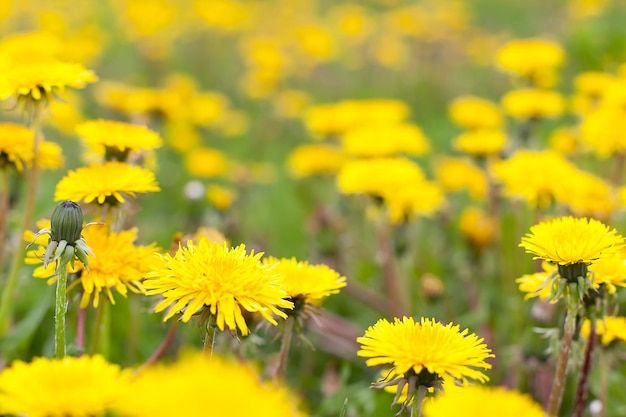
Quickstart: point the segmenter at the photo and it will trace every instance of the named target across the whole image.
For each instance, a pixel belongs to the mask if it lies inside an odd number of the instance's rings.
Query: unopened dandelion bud
[[[83,226],[83,215],[80,206],[75,202],[68,200],[59,203],[56,207],[51,218],[51,236],[53,241],[65,241],[72,243],[80,239],[81,233]]]

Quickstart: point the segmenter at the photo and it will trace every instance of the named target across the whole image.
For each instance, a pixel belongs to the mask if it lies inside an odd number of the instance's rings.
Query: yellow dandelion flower
[[[206,178],[219,176],[225,174],[228,168],[228,161],[226,156],[221,152],[217,150],[205,147],[192,149],[185,154],[185,166],[188,172],[192,175],[198,177]]]
[[[616,341],[626,342],[626,317],[618,316],[604,316],[603,318],[596,320],[596,333],[600,338],[601,342],[605,347]],[[589,319],[585,319],[581,326],[580,332],[582,336],[589,339],[590,329],[590,323]]]
[[[580,149],[580,140],[577,131],[572,128],[566,127],[561,127],[554,130],[550,135],[548,140],[550,149],[556,152],[566,155],[571,155],[577,153]]]
[[[476,385],[466,387],[451,389],[429,401],[424,402],[424,417],[456,417],[461,415],[491,417],[544,417],[545,412],[540,404],[534,401],[530,395],[502,387],[487,387]]]
[[[626,121],[626,108],[612,107],[602,107],[587,114],[583,120],[580,127],[580,133],[582,142],[589,146],[599,158],[605,159],[617,153],[623,153],[626,149],[626,133],[621,129],[616,129],[613,127],[623,125]]]
[[[144,276],[149,270],[156,249],[155,245],[143,246],[136,246],[137,230],[133,229],[119,232],[108,232],[108,228],[104,225],[91,225],[83,230],[82,234],[92,250],[95,256],[89,259],[89,272],[85,271],[83,265],[78,261],[70,272],[79,273],[79,277],[71,286],[81,285],[82,289],[81,308],[86,308],[93,296],[93,307],[98,308],[101,293],[105,294],[111,303],[116,304],[111,289],[113,289],[126,298],[128,288],[134,293],[144,293],[145,291],[141,283]],[[55,265],[51,264],[45,268],[41,265],[34,271],[33,276],[39,278],[48,278],[49,285],[57,281],[54,273]],[[40,247],[27,253],[26,264],[41,264],[47,242],[42,242]]]
[[[85,355],[79,358],[67,357],[60,359],[36,358],[30,363],[15,361],[0,373],[0,414],[22,415],[32,417],[73,417],[100,416],[112,410],[111,406],[127,391],[130,378],[130,372],[122,371],[118,365],[107,363],[103,357]]]
[[[423,216],[427,217],[431,216],[441,208],[445,201],[444,193],[440,186],[435,183],[426,180],[422,180],[417,182],[408,182],[394,188],[389,188],[382,191],[381,196],[388,210],[390,221],[395,224],[401,223],[418,216]]]
[[[473,96],[462,96],[455,99],[450,105],[448,111],[451,120],[460,127],[471,130],[478,129],[499,129],[503,124],[503,116],[496,104],[491,101],[481,98]]]
[[[455,139],[454,144],[455,149],[475,156],[482,157],[493,155],[496,155],[502,151],[506,143],[506,137],[505,133],[499,130],[477,129],[471,131],[465,132],[461,134]]]
[[[522,77],[530,79],[541,85],[544,77],[549,73],[562,65],[565,59],[565,54],[562,48],[557,44],[541,38],[531,38],[514,40],[506,44],[498,51],[496,59],[499,66],[505,70]]]
[[[272,314],[286,318],[286,314],[281,309],[292,308],[293,304],[285,299],[288,295],[282,286],[280,278],[267,267],[258,262],[263,253],[246,253],[245,244],[232,249],[223,244],[211,243],[202,238],[197,245],[189,241],[187,246],[179,248],[174,256],[167,254],[161,256],[162,265],[147,274],[144,283],[148,295],[162,294],[165,299],[155,307],[155,312],[160,312],[169,307],[169,311],[164,317],[164,322],[179,312],[183,312],[181,321],[186,322],[203,308],[210,309],[210,313],[216,317],[216,323],[220,330],[224,330],[225,326],[232,330],[239,329],[243,335],[247,335],[249,331],[241,310],[259,313],[272,324],[277,324]]]
[[[464,209],[460,217],[459,227],[464,238],[472,245],[477,248],[483,248],[493,243],[496,236],[496,220],[479,208],[474,206],[471,206]]]
[[[464,159],[447,157],[437,160],[435,168],[435,176],[438,182],[445,191],[453,192],[467,190],[472,198],[476,200],[481,200],[485,198],[488,188],[488,180],[484,171],[470,161]]]
[[[422,318],[418,323],[409,317],[395,318],[393,324],[383,318],[367,329],[364,336],[356,339],[362,348],[357,352],[358,356],[365,357],[367,366],[393,364],[395,374],[405,374],[411,371],[418,375],[424,371],[441,378],[449,377],[461,381],[469,379],[485,382],[489,379],[482,370],[490,369],[491,365],[485,361],[494,356],[489,349],[478,336],[466,329],[461,331],[459,325],[448,324],[444,325],[432,319]]]
[[[350,160],[343,165],[340,170],[337,177],[337,184],[340,191],[347,194],[352,193],[367,193],[377,195],[382,195],[388,190],[404,184],[418,183],[424,180],[424,175],[420,167],[410,160],[403,158],[373,158],[369,159]]]
[[[560,265],[585,264],[593,264],[605,257],[614,255],[624,248],[624,238],[615,230],[595,219],[581,218],[575,218],[571,216],[567,216],[536,224],[530,228],[530,232],[523,237],[519,246],[523,248],[528,252],[535,255],[534,259],[542,259]]]
[[[343,148],[348,155],[364,157],[374,157],[391,156],[402,153],[418,156],[425,155],[430,149],[430,145],[428,140],[422,131],[417,125],[406,124],[385,125],[381,125],[349,129],[342,137],[342,142]]]
[[[139,193],[156,192],[160,190],[153,173],[146,169],[121,162],[112,161],[99,164],[94,164],[71,171],[58,182],[55,193],[55,201],[65,200],[82,201],[87,204],[95,201],[99,204],[113,204],[125,202],[124,194],[134,197]]]
[[[556,267],[552,264],[548,262],[542,262],[542,271],[531,274],[526,274],[516,279],[519,291],[525,294],[525,300],[536,297],[540,298],[542,300],[550,300],[552,296],[552,286],[548,281],[551,276],[555,273]]]
[[[2,69],[3,76],[0,82],[0,99],[4,100],[11,96],[38,101],[42,99],[48,100],[56,90],[63,91],[66,87],[83,88],[89,83],[97,81],[96,75],[91,71],[78,64],[49,60],[37,62],[12,63],[10,67]]]
[[[543,208],[547,207],[552,203],[559,187],[568,182],[578,169],[562,155],[552,151],[541,151],[519,150],[507,160],[497,161],[492,164],[491,169],[496,181],[502,184],[504,195],[510,198],[521,198],[531,206]]]
[[[273,271],[279,275],[289,296],[297,307],[299,303],[298,301],[309,304],[317,304],[323,299],[333,294],[339,293],[340,289],[346,286],[346,278],[326,265],[321,264],[317,265],[312,265],[305,261],[299,261],[294,258],[287,258],[279,259],[272,257],[263,259],[263,263],[271,266]]]
[[[592,174],[579,170],[575,170],[570,173],[566,180],[558,184],[554,189],[554,196],[557,201],[568,206],[573,214],[580,216],[594,217],[600,219],[604,219],[609,217],[621,207],[617,190],[605,180]]]
[[[562,95],[556,92],[532,88],[509,91],[503,98],[501,102],[506,113],[517,119],[524,119],[554,117],[560,116],[565,110],[565,101]]]
[[[302,25],[294,29],[295,40],[300,49],[309,57],[317,61],[326,61],[330,59],[335,55],[336,51],[335,45],[336,41],[331,33],[324,27],[313,25]]]
[[[8,165],[14,166],[19,172],[23,171],[25,167],[30,168],[34,161],[34,144],[35,138],[32,130],[17,124],[11,123],[0,123],[0,169]],[[64,161],[61,149],[57,144],[45,141],[40,141],[38,145],[37,165],[41,169],[56,169],[62,167]]]
[[[601,258],[589,268],[593,275],[593,286],[597,289],[604,285],[608,294],[614,294],[618,287],[626,287],[626,254],[621,250],[618,254]]]
[[[108,120],[103,119],[86,121],[76,126],[76,132],[86,143],[91,148],[98,154],[102,156],[109,154],[116,156],[122,156],[118,160],[126,161],[128,152],[135,152],[145,150],[152,150],[162,146],[162,141],[158,134],[143,126]]]
[[[616,77],[608,73],[589,71],[591,72],[584,72],[577,75],[574,80],[574,86],[577,92],[593,98],[601,98],[607,89],[613,86],[616,81]]]
[[[225,211],[232,205],[234,201],[237,197],[235,190],[231,188],[228,188],[213,184],[208,187],[206,193],[208,201],[216,208],[221,211]]]
[[[208,361],[199,354],[195,353],[186,355],[173,364],[154,366],[143,371],[131,382],[130,387],[115,405],[118,414],[128,417],[165,417],[178,416],[199,417],[209,415],[239,417],[250,416],[299,417],[305,416],[298,410],[299,402],[297,397],[281,385],[265,383],[255,371],[255,367],[248,364],[227,360],[215,355]]]
[[[316,144],[308,144],[299,146],[292,151],[288,157],[287,164],[289,171],[294,177],[299,178],[322,174],[333,174],[337,172],[346,160],[345,154],[338,149],[328,145]]]
[[[286,91],[279,92],[271,98],[271,102],[274,109],[274,113],[278,116],[284,118],[297,118],[306,111],[310,104],[310,97],[307,92],[299,90],[284,90]]]

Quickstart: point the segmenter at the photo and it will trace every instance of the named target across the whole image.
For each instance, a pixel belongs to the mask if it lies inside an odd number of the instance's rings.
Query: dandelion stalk
[[[590,320],[590,328],[587,345],[585,350],[585,354],[581,372],[576,393],[575,407],[574,410],[573,417],[582,417],[584,413],[588,389],[588,382],[591,366],[592,359],[596,338],[596,325],[595,320]]]
[[[79,308],[77,313],[76,334],[76,341],[75,339],[76,348],[79,352],[83,352],[85,348],[85,339],[86,321],[86,317],[87,309]]]
[[[390,230],[390,226],[385,219],[379,219],[378,230],[379,249],[382,257],[382,265],[385,288],[388,299],[389,313],[394,317],[401,317],[407,314],[404,312],[407,310],[403,304],[400,295],[399,297],[398,278],[394,262],[393,244]]]
[[[293,316],[286,319],[284,331],[281,342],[281,346],[278,359],[278,364],[275,376],[275,379],[277,382],[284,379],[286,372],[288,360],[289,353],[293,335],[294,325],[294,320]]]
[[[55,357],[61,359],[65,357],[66,353],[66,325],[67,301],[67,267],[65,266],[60,268],[58,273],[55,300]]]
[[[0,271],[3,271],[5,249],[9,215],[10,182],[9,171],[8,169],[0,169],[0,220],[0,244]]]
[[[571,350],[572,343],[576,328],[576,319],[579,308],[579,302],[576,294],[569,294],[567,298],[567,307],[563,335],[560,348],[559,357],[553,381],[546,415],[549,417],[559,415],[559,412],[563,396],[567,375],[567,367]]]
[[[204,340],[202,355],[209,360],[211,360],[215,342],[217,332],[216,317],[212,313],[206,323],[206,332]]]

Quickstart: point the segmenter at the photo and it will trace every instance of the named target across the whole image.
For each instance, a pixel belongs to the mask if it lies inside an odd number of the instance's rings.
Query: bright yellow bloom
[[[397,224],[402,223],[417,216],[423,216],[427,217],[431,216],[442,207],[445,201],[444,192],[438,184],[426,180],[422,180],[417,182],[410,182],[404,183],[394,188],[383,189],[380,195],[388,209],[389,217],[392,223]]]
[[[298,410],[299,402],[296,396],[281,385],[265,383],[255,371],[255,367],[245,363],[226,360],[214,354],[209,362],[198,353],[186,355],[171,365],[157,365],[143,371],[131,382],[130,387],[116,403],[115,408],[122,417],[167,417],[176,416],[199,417],[210,415],[237,417],[252,416],[301,417],[305,415]]]
[[[0,69],[3,75],[0,79],[0,99],[3,100],[11,96],[30,99],[37,101],[43,98],[47,101],[56,90],[63,91],[66,87],[83,88],[89,83],[97,81],[97,77],[92,71],[85,69],[82,65],[51,60],[45,60],[38,62],[12,63],[9,67]]]
[[[137,237],[137,230],[133,229],[119,232],[108,232],[108,228],[104,225],[91,225],[83,230],[82,234],[95,256],[89,259],[89,273],[81,263],[77,262],[71,272],[79,273],[79,277],[72,285],[80,285],[82,289],[81,308],[87,308],[92,297],[94,309],[98,307],[101,293],[105,294],[111,303],[116,304],[111,289],[113,289],[126,298],[128,288],[134,293],[144,293],[145,291],[141,283],[144,276],[149,270],[156,249],[155,245],[143,246],[136,246],[134,243]],[[32,275],[38,278],[49,278],[48,285],[57,281],[54,275],[55,265],[51,264],[46,268],[39,266]],[[41,264],[46,242],[36,250],[28,251],[26,263],[31,264]]]
[[[616,341],[626,342],[626,317],[618,316],[605,316],[601,319],[596,320],[596,332],[604,346],[607,346]],[[590,328],[590,323],[589,319],[585,319],[581,326],[580,331],[584,338],[589,338]]]
[[[24,167],[31,167],[34,161],[34,144],[35,138],[32,130],[17,124],[11,123],[0,123],[0,169],[9,164],[13,166],[19,171],[23,171]],[[38,153],[37,164],[40,169],[53,169],[60,168],[64,162],[61,149],[57,144],[50,142],[40,141],[38,145]]]
[[[626,287],[626,253],[621,250],[618,254],[601,258],[589,268],[593,275],[593,282],[594,288],[598,289],[601,285],[605,286],[606,290],[609,294],[613,294],[617,291],[617,287]]]
[[[224,330],[225,326],[232,330],[239,329],[243,335],[247,335],[249,331],[241,310],[259,313],[272,324],[277,324],[272,314],[286,318],[286,314],[281,309],[292,308],[293,304],[285,299],[288,295],[282,286],[280,277],[266,265],[262,265],[259,260],[263,254],[246,253],[245,244],[232,249],[223,244],[210,243],[204,238],[197,245],[190,241],[186,246],[180,247],[174,256],[167,254],[161,256],[161,264],[147,274],[144,283],[148,295],[162,294],[165,299],[155,307],[155,313],[170,308],[163,321],[182,311],[182,321],[186,322],[203,308],[210,309],[210,313],[216,317],[216,323],[220,330]]]
[[[503,117],[501,112],[495,103],[485,99],[473,96],[462,96],[457,98],[450,104],[448,112],[451,119],[454,123],[463,128],[472,130],[475,129],[499,129],[503,124]]]
[[[407,184],[414,184],[423,181],[424,177],[423,173],[419,166],[407,159],[401,158],[373,158],[369,159],[351,160],[343,165],[338,173],[337,184],[340,191],[347,194],[352,193],[365,193],[377,195],[382,195],[389,190]]]
[[[294,149],[288,157],[287,164],[290,173],[295,177],[299,178],[322,174],[333,174],[337,172],[344,163],[346,159],[345,154],[338,149],[328,145],[308,144],[306,145],[301,145]]]
[[[446,157],[437,161],[435,168],[435,177],[444,190],[454,192],[464,190],[468,190],[471,197],[476,200],[481,200],[485,198],[488,188],[488,180],[486,174],[477,166],[471,162],[464,159]]]
[[[605,180],[592,174],[579,170],[575,170],[570,173],[566,180],[557,184],[554,188],[554,196],[557,201],[566,205],[571,209],[571,212],[579,216],[587,216],[601,219],[608,218],[621,207],[617,190]]]
[[[336,54],[335,43],[336,41],[328,30],[321,26],[307,24],[297,27],[294,32],[296,42],[299,47],[307,56],[315,61],[326,61],[332,58]]]
[[[496,220],[479,208],[474,206],[470,206],[463,210],[460,219],[459,227],[464,238],[472,245],[477,248],[483,248],[493,243],[496,236]]]
[[[55,201],[65,200],[82,201],[87,204],[95,201],[99,204],[110,203],[125,203],[124,194],[134,197],[139,193],[155,192],[160,190],[153,173],[146,169],[121,162],[112,161],[99,164],[94,164],[71,171],[58,182],[55,193]]]
[[[230,188],[223,187],[218,185],[213,184],[206,188],[208,189],[206,195],[209,202],[216,208],[221,211],[227,210],[232,204],[237,197],[237,193],[234,189]]]
[[[464,416],[501,417],[541,417],[546,414],[541,405],[533,400],[530,395],[500,387],[488,387],[473,385],[467,387],[451,389],[429,401],[424,402],[424,417],[451,417]]]
[[[562,65],[565,59],[565,54],[562,48],[558,44],[539,38],[529,38],[510,41],[499,50],[497,56],[497,62],[500,67],[519,76],[530,79],[537,83],[542,84],[542,77],[545,77],[547,72],[553,71]]]
[[[506,113],[518,119],[527,119],[536,118],[555,117],[560,116],[565,111],[565,101],[561,94],[551,91],[531,88],[525,89],[513,90],[509,92],[503,97],[502,102],[503,107]]]
[[[602,107],[587,114],[580,125],[581,140],[593,150],[598,157],[605,159],[617,153],[621,153],[626,151],[626,132],[622,129],[616,129],[615,126],[620,126],[626,123],[626,109],[611,107]]]
[[[492,368],[485,360],[494,356],[489,349],[478,336],[466,329],[461,331],[459,325],[448,324],[444,325],[432,319],[422,318],[418,323],[412,318],[405,317],[401,319],[395,318],[393,324],[383,318],[367,329],[364,336],[356,339],[362,346],[356,355],[367,358],[366,365],[372,366],[391,363],[394,367],[394,374],[405,374],[411,370],[418,375],[424,370],[441,378],[449,377],[462,381],[469,379],[485,382],[489,378],[481,371]]]
[[[346,278],[326,265],[321,264],[317,265],[312,265],[305,261],[299,261],[294,258],[285,258],[279,259],[272,257],[268,257],[263,260],[263,264],[269,265],[274,272],[278,274],[283,282],[283,285],[289,296],[298,305],[297,299],[305,303],[312,304],[317,304],[330,295],[339,293],[340,289],[346,286]]]
[[[409,115],[409,108],[405,103],[397,100],[374,99],[370,100],[349,100],[333,103],[314,106],[305,114],[305,122],[308,129],[318,135],[327,135],[340,134],[350,129],[363,126],[367,126],[383,124],[393,124],[402,122]]]
[[[575,166],[561,155],[551,151],[538,151],[520,150],[508,159],[495,162],[491,167],[495,179],[504,185],[503,192],[505,196],[512,198],[521,198],[531,206],[543,208],[547,207],[552,203],[558,188],[567,183],[577,170]]]
[[[577,132],[578,131],[568,127],[561,127],[556,129],[550,134],[549,140],[549,148],[554,151],[566,155],[570,155],[580,151],[580,140]]]
[[[595,219],[581,218],[575,218],[571,216],[567,216],[536,224],[530,228],[530,232],[523,237],[519,246],[524,248],[527,252],[536,255],[533,259],[541,259],[561,265],[582,264],[593,264],[603,258],[617,254],[624,246],[624,238],[615,230]]]
[[[600,98],[604,95],[605,91],[609,88],[616,82],[616,78],[614,76],[607,73],[590,71],[591,72],[585,72],[578,74],[574,80],[574,86],[577,92],[595,98]]]
[[[76,132],[94,151],[103,156],[107,153],[122,154],[146,150],[152,150],[162,146],[162,141],[158,134],[143,126],[108,120],[101,120],[93,120],[82,123],[76,126]]]
[[[217,150],[205,147],[192,149],[185,154],[185,166],[187,170],[191,175],[204,178],[215,177],[225,174],[228,168],[228,161],[226,156],[221,152]]]
[[[410,124],[395,124],[391,125],[382,125],[359,127],[348,130],[342,137],[343,148],[348,155],[364,157],[372,157],[393,156],[397,154],[403,153],[416,156],[425,155],[430,149],[429,141],[418,126]]]
[[[504,147],[507,139],[505,133],[499,130],[478,129],[463,133],[457,137],[454,143],[455,149],[476,156],[484,156],[497,155]]]
[[[92,357],[85,355],[79,358],[67,357],[60,359],[36,358],[30,363],[15,361],[0,373],[0,414],[22,415],[32,417],[75,417],[102,416],[111,411],[112,404],[120,399],[123,393],[127,393],[130,376],[130,372],[122,371],[118,365],[107,363],[103,357],[97,355]]]
[[[516,279],[515,281],[518,285],[519,291],[525,293],[525,300],[536,297],[538,297],[542,300],[550,300],[552,296],[552,283],[547,280],[555,273],[557,268],[552,264],[548,262],[542,262],[542,271],[531,274],[526,274],[521,277]]]

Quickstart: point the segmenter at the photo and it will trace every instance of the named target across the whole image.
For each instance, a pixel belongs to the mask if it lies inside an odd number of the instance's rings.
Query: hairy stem
[[[64,264],[59,270],[57,280],[55,299],[55,356],[58,360],[64,358],[66,354],[66,325],[67,301],[67,294],[66,290],[67,284],[67,268]]]
[[[211,360],[215,342],[217,330],[217,326],[215,321],[215,317],[212,313],[209,318],[206,325],[206,332],[204,340],[203,347],[202,355],[209,360]]]
[[[574,412],[572,417],[582,417],[584,412],[587,398],[588,388],[588,382],[596,339],[596,325],[595,320],[590,320],[590,330],[581,372],[577,387]]]
[[[278,365],[276,370],[275,379],[277,381],[283,380],[285,376],[288,362],[288,358],[293,334],[294,327],[294,323],[295,319],[292,317],[286,319],[285,324],[284,332],[282,336],[280,352],[279,351]]]

